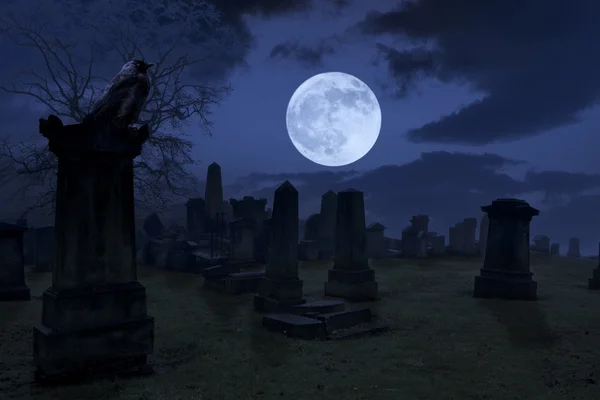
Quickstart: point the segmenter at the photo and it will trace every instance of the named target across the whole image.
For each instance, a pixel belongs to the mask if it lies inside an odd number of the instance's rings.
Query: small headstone
[[[30,300],[30,291],[25,282],[24,264],[23,243],[23,235],[25,230],[22,226],[4,223],[0,223],[0,301],[23,301]]]
[[[578,258],[581,256],[580,251],[580,242],[579,238],[574,237],[569,239],[569,245],[567,253],[567,256],[570,257]]]
[[[385,226],[379,223],[373,223],[368,226],[366,230],[366,245],[367,257],[370,259],[381,259],[387,257],[387,248],[384,234],[385,230]]]
[[[539,210],[532,207],[525,201],[516,199],[497,199],[490,205],[481,207],[488,214],[490,223],[486,255],[480,276],[475,276],[473,297],[496,297],[500,298],[530,300],[536,299],[537,293],[537,282],[533,281],[529,262],[530,224],[532,217],[539,215]]]
[[[543,253],[550,253],[550,239],[548,236],[544,235],[536,235],[533,240],[534,244],[532,250],[533,251]]]
[[[148,237],[153,239],[160,238],[165,230],[165,228],[161,221],[159,216],[155,213],[152,213],[146,217],[143,223],[143,228]]]
[[[325,284],[325,296],[340,297],[355,300],[363,300],[376,299],[378,295],[378,285],[375,279],[374,271],[369,266],[366,251],[366,234],[364,200],[364,196],[362,192],[353,189],[349,189],[338,193],[334,266],[328,272],[328,280]]]
[[[550,249],[550,254],[555,255],[560,255],[560,247],[559,243],[552,243]]]
[[[273,210],[271,221],[271,229],[270,250],[264,277],[254,298],[254,307],[256,311],[280,312],[287,310],[296,305],[304,303],[303,294],[303,283],[298,276],[298,215],[299,211],[298,198],[298,192],[289,181],[285,181],[275,192]]]

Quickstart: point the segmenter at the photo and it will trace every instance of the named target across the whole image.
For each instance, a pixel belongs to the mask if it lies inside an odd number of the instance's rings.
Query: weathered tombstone
[[[555,255],[560,255],[560,245],[557,243],[552,243],[550,249],[550,254]]]
[[[374,270],[369,267],[366,251],[366,234],[364,200],[364,193],[353,189],[349,189],[338,193],[337,200],[337,208],[334,267],[328,271],[328,280],[325,284],[325,296],[340,297],[355,300],[363,300],[376,299],[378,295],[378,285],[375,279]]]
[[[588,289],[591,290],[600,290],[600,244],[599,242],[598,261],[598,265],[593,271],[593,273],[592,278],[589,278],[588,283]]]
[[[206,213],[207,218],[211,221],[215,220],[218,213],[222,213],[223,193],[221,167],[215,162],[214,162],[208,166],[205,191]]]
[[[319,260],[319,249],[317,241],[303,240],[299,242],[298,252],[299,254],[299,259],[303,261],[314,261]]]
[[[159,216],[155,213],[152,213],[146,217],[143,223],[143,228],[148,237],[153,238],[160,238],[164,232],[165,228],[161,221]]]
[[[387,249],[384,236],[385,226],[379,223],[373,223],[367,227],[366,232],[366,245],[367,257],[370,259],[381,259],[387,257]]]
[[[190,198],[186,203],[186,228],[188,240],[194,241],[198,241],[200,234],[204,233],[206,229],[205,201],[201,198]]]
[[[485,214],[481,219],[480,225],[479,238],[479,250],[480,256],[485,257],[486,248],[487,246],[487,241],[489,229],[489,218],[487,214]]]
[[[51,272],[55,261],[55,228],[51,225],[46,227],[42,227],[35,229],[35,235],[34,240],[35,244],[34,249],[34,259],[33,272]]]
[[[532,249],[534,251],[544,253],[550,253],[550,239],[548,236],[542,235],[536,235],[533,239],[534,245]]]
[[[569,257],[573,257],[578,258],[581,256],[580,253],[580,243],[579,238],[574,238],[574,237],[569,239],[569,245],[567,255]]]
[[[79,124],[64,126],[58,117],[51,116],[46,120],[40,119],[40,132],[48,139],[50,151],[58,158],[55,218],[56,240],[56,254],[51,286],[43,293],[42,324],[34,329],[33,337],[36,378],[43,381],[66,381],[98,375],[127,375],[150,372],[146,357],[153,351],[154,321],[147,313],[145,288],[138,282],[135,255],[135,239],[133,169],[133,159],[141,153],[142,144],[148,139],[148,128],[119,130],[105,125]]]
[[[23,239],[25,228],[18,225],[4,223],[0,223],[0,254],[2,255],[0,259],[0,301],[23,301],[30,300],[30,291],[25,282]]]
[[[230,259],[233,261],[254,261],[255,257],[254,253],[255,249],[255,232],[257,228],[257,222],[251,218],[244,217],[242,218],[234,219],[230,224],[230,232],[231,236],[230,243],[231,247],[230,252]]]
[[[270,250],[264,277],[261,281],[254,298],[254,307],[256,311],[278,312],[285,311],[296,305],[304,303],[303,294],[303,283],[298,276],[298,215],[299,211],[298,200],[298,192],[289,181],[285,181],[275,192],[271,225]]]
[[[529,249],[530,237],[530,223],[533,216],[539,215],[539,210],[532,207],[525,201],[516,199],[496,199],[490,205],[481,207],[489,216],[489,233],[484,263],[480,276],[475,277],[473,297],[494,297],[510,299],[534,300],[537,296],[537,282],[532,279],[532,273],[530,269]]]
[[[330,190],[322,195],[320,210],[321,220],[318,243],[319,241],[319,258],[323,260],[330,260],[333,258],[335,243],[335,231],[337,203],[337,194]]]
[[[319,234],[321,226],[321,214],[312,214],[306,219],[304,227],[304,233],[303,240],[319,241]]]
[[[442,255],[446,252],[445,236],[441,236],[437,235],[430,238],[431,246],[431,254],[434,255]]]

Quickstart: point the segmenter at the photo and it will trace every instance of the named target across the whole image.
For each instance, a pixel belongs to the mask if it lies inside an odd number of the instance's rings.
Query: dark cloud
[[[600,47],[596,44],[600,33],[597,17],[600,13],[600,2],[593,0],[568,1],[516,0],[422,0],[404,2],[396,10],[383,13],[371,13],[356,27],[366,35],[390,34],[407,39],[408,43],[426,46],[415,50],[396,49],[380,45],[378,50],[383,58],[388,61],[390,72],[404,92],[416,78],[434,77],[444,82],[467,83],[485,94],[484,98],[453,113],[409,132],[407,137],[414,142],[459,143],[477,145],[512,140],[537,134],[551,128],[576,122],[579,112],[596,103],[600,92]]]
[[[269,57],[272,59],[278,58],[283,59],[292,59],[302,64],[307,67],[318,67],[323,65],[323,59],[325,56],[334,54],[335,52],[334,46],[327,40],[322,40],[315,46],[307,46],[302,44],[298,41],[287,41],[274,46],[270,53]]]

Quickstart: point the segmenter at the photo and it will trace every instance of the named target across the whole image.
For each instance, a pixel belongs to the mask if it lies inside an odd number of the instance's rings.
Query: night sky
[[[365,191],[371,221],[378,218],[396,235],[413,213],[430,213],[434,229],[441,231],[464,217],[481,215],[479,207],[497,197],[521,197],[543,211],[532,227],[532,233],[546,233],[566,246],[568,236],[581,236],[583,250],[593,254],[597,250],[600,199],[599,110],[597,104],[600,87],[600,26],[597,22],[600,6],[596,0],[561,1],[555,0],[423,0],[414,2],[337,0],[212,0],[223,20],[238,36],[231,52],[211,61],[216,79],[228,80],[234,91],[212,112],[213,136],[209,138],[189,127],[195,146],[193,154],[200,162],[196,169],[201,176],[210,162],[218,162],[232,194],[242,186],[250,194],[261,195],[272,192],[273,183],[289,177],[305,194],[304,214],[316,211],[315,200],[331,186],[334,190],[350,185]],[[354,75],[369,85],[379,98],[383,121],[379,141],[363,159],[346,167],[328,168],[314,164],[300,155],[289,140],[285,125],[285,110],[295,88],[315,73],[337,70]],[[38,115],[46,111],[28,98],[2,93],[3,135],[28,139],[36,131]],[[3,84],[10,82],[16,69],[30,67],[37,60],[30,50],[3,39]],[[121,67],[104,65],[99,70],[109,78]]]

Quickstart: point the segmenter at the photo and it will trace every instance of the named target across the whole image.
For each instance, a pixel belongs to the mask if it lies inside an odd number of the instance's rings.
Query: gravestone
[[[318,243],[319,241],[319,258],[323,260],[331,260],[333,256],[335,244],[335,232],[337,201],[337,194],[330,190],[322,195],[320,209],[321,220]]]
[[[498,199],[493,201],[491,205],[483,206],[482,210],[489,215],[489,234],[484,264],[480,271],[482,275],[475,277],[473,297],[494,297],[510,299],[534,300],[537,296],[537,282],[532,279],[532,273],[530,269],[530,255],[529,251],[530,235],[530,223],[533,216],[539,215],[539,210],[532,207],[525,201],[516,199]]]
[[[223,193],[221,167],[215,162],[214,162],[208,166],[205,191],[206,213],[206,217],[211,221],[215,220],[218,213],[222,213]]]
[[[23,301],[30,300],[30,291],[25,282],[25,269],[24,258],[23,237],[25,228],[18,225],[4,223],[0,223],[0,301]]]
[[[186,203],[186,225],[187,239],[193,241],[198,241],[201,234],[206,231],[206,224],[205,201],[201,198],[190,198]]]
[[[319,241],[319,234],[321,226],[321,214],[312,214],[306,219],[304,227],[304,233],[303,240]]]
[[[569,245],[567,253],[568,258],[569,257],[573,257],[578,258],[581,256],[580,253],[580,242],[578,238],[569,238]]]
[[[550,254],[555,255],[560,255],[560,245],[557,243],[552,243],[550,249]]]
[[[34,238],[35,245],[34,248],[34,259],[33,272],[51,272],[55,261],[55,228],[51,225],[46,227],[42,227],[35,229]]]
[[[133,159],[141,154],[142,144],[148,139],[148,128],[118,130],[110,126],[89,123],[64,126],[58,117],[51,116],[46,120],[40,119],[40,132],[48,139],[49,149],[58,159],[55,214],[56,254],[51,286],[43,293],[41,325],[34,328],[33,339],[36,379],[43,381],[62,381],[67,382],[90,377],[141,374],[150,372],[146,357],[153,351],[154,321],[147,313],[145,288],[138,282],[135,254],[135,225],[133,173]]]
[[[373,223],[367,227],[366,232],[366,239],[367,257],[370,259],[381,259],[387,257],[387,248],[384,235],[385,228],[386,227],[379,223]]]
[[[376,299],[378,295],[378,285],[375,279],[374,270],[369,267],[366,251],[366,234],[364,200],[364,196],[362,192],[353,189],[349,189],[338,193],[337,200],[337,209],[334,266],[328,272],[328,280],[325,284],[325,296],[340,297],[355,300],[363,300]]]
[[[591,290],[600,290],[600,244],[599,242],[598,259],[598,265],[593,271],[593,273],[592,278],[589,278],[588,283],[588,289]]]
[[[536,235],[533,240],[534,244],[532,250],[537,252],[546,253],[550,253],[550,239],[548,236],[542,235]]]
[[[255,235],[257,227],[257,223],[254,219],[246,217],[242,217],[233,220],[230,224],[230,247],[230,259],[233,261],[255,261]]]
[[[458,234],[456,226],[451,226],[453,227],[449,227],[449,249],[453,251],[456,251],[458,247]]]
[[[254,299],[254,309],[261,312],[278,312],[285,311],[296,305],[304,303],[303,294],[303,283],[298,276],[298,215],[299,211],[298,198],[298,192],[289,181],[285,181],[275,192],[271,224],[270,250],[264,277],[261,281]]]
[[[480,256],[484,257],[485,255],[487,244],[488,233],[489,229],[489,218],[487,214],[485,214],[481,219],[480,225],[479,238],[479,250]]]

